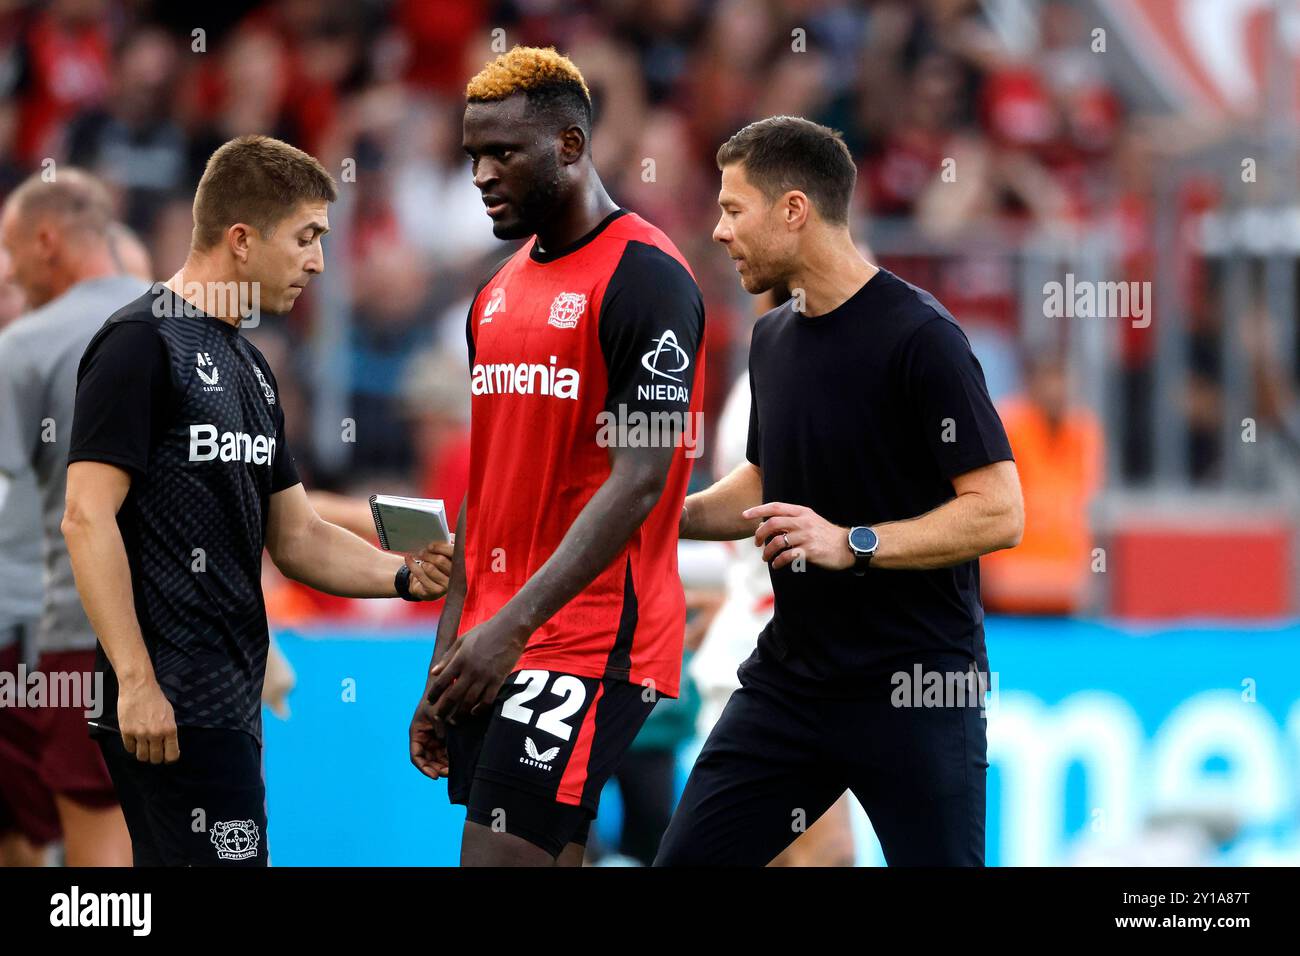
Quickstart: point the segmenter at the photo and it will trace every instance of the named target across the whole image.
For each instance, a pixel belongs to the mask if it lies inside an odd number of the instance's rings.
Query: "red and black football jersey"
[[[677,567],[678,524],[693,457],[698,454],[704,355],[702,295],[681,253],[661,231],[627,210],[617,210],[590,233],[566,248],[542,252],[533,239],[503,263],[475,296],[467,321],[472,396],[470,484],[466,501],[465,568],[468,588],[458,631],[462,634],[492,617],[555,552],[577,516],[611,473],[610,439],[630,443],[664,436],[656,424],[677,421],[677,450],[660,500],[609,567],[531,636],[517,667],[644,683],[669,698],[678,694],[685,616],[684,599]]]

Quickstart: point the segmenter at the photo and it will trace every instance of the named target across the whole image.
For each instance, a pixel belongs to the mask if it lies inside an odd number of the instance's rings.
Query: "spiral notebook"
[[[386,550],[408,554],[420,551],[431,542],[446,542],[451,539],[443,500],[384,495],[371,495],[369,501],[380,544]]]

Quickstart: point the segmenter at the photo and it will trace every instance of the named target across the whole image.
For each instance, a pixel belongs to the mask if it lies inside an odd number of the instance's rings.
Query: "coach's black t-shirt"
[[[159,284],[109,318],[88,345],[80,364],[69,461],[100,461],[118,466],[132,474],[131,488],[117,516],[128,557],[136,613],[158,681],[173,708],[178,725],[244,731],[261,740],[261,696],[269,637],[260,580],[269,496],[300,481],[286,442],[276,380],[262,354],[232,325],[197,310]],[[101,646],[96,667],[104,675],[105,705],[95,727],[117,730],[117,682]]]
[[[792,300],[763,316],[754,328],[749,362],[752,397],[747,456],[762,472],[763,500],[807,506],[832,523],[847,527],[918,517],[955,497],[951,478],[1013,455],[967,338],[948,311],[928,293],[882,269],[841,306],[818,317],[797,313]],[[977,560],[938,570],[868,570],[864,576],[807,565],[801,572],[789,566],[771,572],[776,608],[752,658],[771,664],[761,671],[795,687],[851,696],[861,678],[903,666],[918,652],[957,652],[987,669]]]

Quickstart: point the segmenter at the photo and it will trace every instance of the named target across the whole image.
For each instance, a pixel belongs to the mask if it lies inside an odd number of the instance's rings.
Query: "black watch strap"
[[[403,563],[396,573],[394,581],[395,589],[398,596],[407,601],[415,602],[420,600],[411,593],[410,586],[411,571],[408,565]]]

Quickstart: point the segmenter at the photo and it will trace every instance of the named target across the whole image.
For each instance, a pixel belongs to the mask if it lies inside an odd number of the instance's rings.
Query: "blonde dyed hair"
[[[488,63],[467,84],[466,95],[469,102],[489,102],[502,100],[516,93],[529,93],[541,91],[549,87],[569,86],[579,91],[589,105],[591,101],[590,92],[580,71],[571,60],[551,47],[544,48],[516,46]]]

